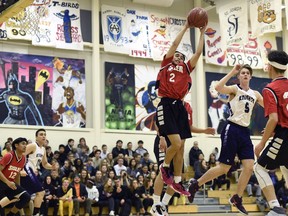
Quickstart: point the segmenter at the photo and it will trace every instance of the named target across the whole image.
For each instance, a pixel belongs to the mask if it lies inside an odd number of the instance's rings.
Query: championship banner
[[[272,50],[277,50],[277,45],[276,40],[275,33],[269,33],[271,34],[266,34],[262,36],[258,37],[259,47],[263,64],[263,68],[264,72],[268,72],[268,53]]]
[[[101,6],[102,16],[102,30],[103,34],[104,50],[110,52],[126,54],[130,54],[130,46],[128,32],[126,22],[126,12],[125,8],[109,6],[107,5],[103,5]]]
[[[236,43],[238,44],[242,44],[247,43],[248,39],[247,35],[248,29],[248,20],[247,7],[247,3],[246,1],[234,0],[227,4],[223,5],[222,5],[218,8],[219,18],[219,23],[221,23],[221,34],[223,38],[223,41],[226,41],[226,44],[229,45]]]
[[[126,9],[126,22],[129,35],[128,37],[130,45],[130,50],[129,55],[133,57],[148,58],[152,58],[151,51],[151,49],[149,39],[149,13],[147,12],[141,11],[134,9]]]
[[[16,53],[0,52],[1,63],[0,86],[0,123],[4,124],[27,125],[52,126],[73,127],[85,127],[86,110],[85,79],[85,64],[84,60],[78,59],[59,58],[48,56],[28,55]]]
[[[253,37],[252,36],[251,31],[249,31],[248,34],[249,35],[248,42],[244,47],[245,59],[245,64],[249,64],[253,69],[261,69],[263,68],[263,64],[262,59],[261,57],[259,48],[257,38]]]
[[[105,90],[105,104],[106,108],[105,119],[105,125],[107,129],[135,130],[135,86],[134,65],[130,64],[113,63],[109,62],[105,62],[105,77],[106,81]]]
[[[233,66],[237,64],[243,65],[246,61],[245,52],[244,54],[244,49],[243,45],[237,44],[236,43],[227,47],[227,57],[229,66]]]
[[[48,18],[52,21],[51,30],[51,37],[54,37],[56,42],[56,48],[66,49],[83,50],[83,42],[81,30],[80,19],[80,4],[75,1],[64,1],[58,0],[60,1],[52,1],[52,2],[49,8],[50,12],[49,11],[50,17]]]
[[[56,36],[55,38],[56,33],[55,29],[56,28],[52,29],[52,23],[54,18],[52,13],[53,11],[49,9],[52,5],[51,0],[42,0],[42,2],[37,4],[37,0],[35,1],[34,2],[35,7],[39,8],[38,9],[38,30],[32,36],[32,45],[40,46],[44,46],[55,47],[56,45]],[[53,32],[51,31],[54,30]]]
[[[225,74],[206,72],[206,81],[207,103],[207,111],[208,127],[212,127],[215,128],[218,134],[221,134],[222,129],[226,126],[227,122],[227,118],[229,117],[230,113],[229,108],[227,104],[228,100],[228,96],[222,94],[218,94],[218,93],[215,89],[215,83],[223,78]],[[264,109],[257,103],[254,107],[253,113],[251,117],[251,122],[249,126],[250,134],[256,136],[261,136],[261,133],[266,124],[267,120],[264,116]],[[271,79],[265,78],[261,78],[253,77],[250,81],[250,88],[257,91],[261,93],[263,89],[267,84],[271,82]],[[230,79],[227,83],[227,85],[239,84],[239,80],[235,76]]]
[[[157,106],[161,99],[157,97],[156,89],[156,81],[157,77],[160,67],[156,67],[145,65],[135,65],[135,90],[136,108],[135,106],[136,114],[136,130],[147,131],[151,131],[155,130],[155,118],[156,110]]]
[[[4,22],[2,23],[0,23],[0,40],[7,40],[7,36],[6,23]]]
[[[260,0],[256,1],[249,1],[250,13],[250,17],[252,33],[253,36],[257,37],[267,33],[277,32],[282,31],[282,1],[278,0]]]
[[[205,59],[206,63],[211,64],[219,65],[222,66],[226,66],[227,64],[226,50],[222,44],[224,43],[220,31],[220,25],[217,23],[209,22],[204,36],[205,42]]]

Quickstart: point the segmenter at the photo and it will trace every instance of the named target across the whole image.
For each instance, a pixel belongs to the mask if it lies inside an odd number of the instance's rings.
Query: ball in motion
[[[208,23],[208,15],[205,9],[198,7],[196,7],[189,11],[187,19],[188,21],[188,25],[191,27],[195,27],[200,28],[204,26]]]

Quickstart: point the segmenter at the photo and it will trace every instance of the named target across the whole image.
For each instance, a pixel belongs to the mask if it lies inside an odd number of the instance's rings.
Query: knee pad
[[[21,209],[30,201],[31,197],[27,192],[22,193],[19,197],[19,201],[17,202],[16,202],[15,206],[17,209]]]
[[[259,185],[261,188],[262,189],[268,186],[273,186],[273,183],[268,173],[268,170],[263,167],[256,162],[254,166],[254,172],[257,178]]]

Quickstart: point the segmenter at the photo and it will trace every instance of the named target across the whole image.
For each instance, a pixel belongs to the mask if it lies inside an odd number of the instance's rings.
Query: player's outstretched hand
[[[207,134],[215,135],[216,132],[214,128],[210,127],[209,127],[205,129],[204,133]]]

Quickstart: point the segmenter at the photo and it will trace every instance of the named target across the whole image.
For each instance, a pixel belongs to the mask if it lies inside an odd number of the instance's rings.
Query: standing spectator
[[[53,207],[53,216],[57,216],[58,214],[58,204],[57,193],[56,195],[57,190],[55,188],[53,184],[52,186],[51,179],[52,179],[51,175],[47,175],[44,180],[43,187],[45,191],[44,199],[41,206],[40,213],[40,214],[44,216],[48,216],[48,209],[49,207]]]
[[[190,166],[194,167],[194,164],[197,160],[198,162],[199,156],[200,154],[204,154],[203,153],[201,149],[199,149],[199,146],[198,141],[194,141],[193,146],[190,150],[189,155],[189,162]]]
[[[120,153],[124,155],[125,155],[125,151],[122,147],[123,145],[123,141],[121,140],[117,140],[116,144],[116,148],[115,146],[112,150],[113,159],[117,157]]]
[[[122,170],[123,170],[127,171],[127,167],[125,166],[124,166],[123,162],[124,164],[124,159],[122,158],[118,158],[117,163],[118,164],[114,165],[114,168],[116,176],[120,176],[121,169]]]
[[[71,186],[68,184],[70,183],[68,178],[63,178],[62,185],[62,186],[58,188],[57,192],[57,196],[59,200],[59,212],[60,216],[64,216],[64,208],[68,208],[68,216],[72,216],[73,212],[73,190]]]
[[[80,177],[77,173],[74,177],[74,181],[71,184],[72,189],[73,187],[73,202],[75,214],[75,216],[79,216],[80,209],[80,205],[83,205],[85,210],[85,216],[89,216],[89,215],[91,211],[91,204],[92,200],[88,199],[88,194],[86,188],[86,186],[82,183],[80,181]]]
[[[108,206],[109,212],[109,216],[114,216],[114,207],[115,205],[113,195],[112,197],[113,193],[114,187],[113,189],[112,179],[108,178],[104,185],[99,187],[98,189],[99,193],[99,200],[98,204],[99,206],[99,211],[98,216],[102,216],[102,211],[104,206]]]
[[[65,153],[67,156],[69,152],[70,153],[72,151],[74,144],[75,140],[74,142],[74,139],[68,139],[68,142],[66,146],[65,147]]]
[[[127,158],[129,160],[133,158],[135,153],[135,151],[133,151],[132,146],[133,148],[132,142],[128,142],[127,144],[127,148],[125,150],[125,158]]]
[[[116,177],[115,181],[114,179],[115,186],[114,184],[113,196],[115,204],[115,214],[121,216],[125,216],[130,215],[131,207],[131,201],[129,198],[129,194],[126,192],[129,190],[128,187],[121,184],[121,181],[119,177]],[[119,213],[119,208],[121,208],[120,212]]]
[[[143,148],[144,142],[141,140],[138,141],[138,146],[135,150],[135,152],[141,155],[142,158],[144,155],[144,153],[148,152],[146,148],[145,150],[144,146]]]
[[[100,157],[102,158],[100,159],[105,159],[106,158],[108,153],[109,153],[107,150],[107,145],[105,144],[103,144],[101,148],[102,149]]]

